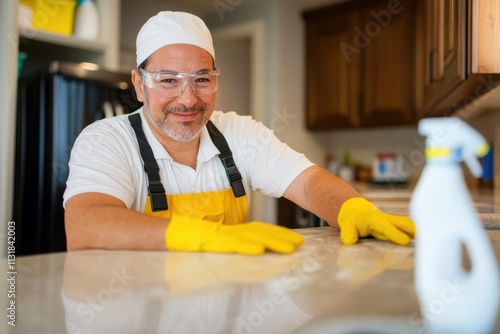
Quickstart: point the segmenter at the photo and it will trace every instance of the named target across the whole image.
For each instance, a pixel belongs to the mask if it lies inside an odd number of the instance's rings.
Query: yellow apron
[[[237,224],[246,222],[248,219],[248,203],[247,196],[235,197],[232,188],[230,187],[224,190],[208,192],[171,195],[167,195],[168,210],[152,212],[150,195],[147,198],[144,210],[144,214],[157,217],[165,218],[169,218],[173,215],[197,218],[219,223],[228,224]]]

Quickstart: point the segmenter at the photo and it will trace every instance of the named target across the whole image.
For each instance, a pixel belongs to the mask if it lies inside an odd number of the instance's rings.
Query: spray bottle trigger
[[[475,155],[467,155],[469,156],[464,156],[464,161],[473,176],[479,178],[482,176],[483,170],[481,165]]]
[[[485,156],[488,152],[489,150],[489,146],[487,143],[483,143],[475,152],[471,151],[473,150],[465,152],[464,157],[464,161],[471,172],[473,176],[474,176],[478,178],[482,177],[483,171],[482,167],[477,157],[481,157]]]

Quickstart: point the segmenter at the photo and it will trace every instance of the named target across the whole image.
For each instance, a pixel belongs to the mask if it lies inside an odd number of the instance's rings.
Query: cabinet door
[[[500,29],[500,1],[469,0],[468,6],[470,18],[469,24],[470,38],[469,46],[470,50],[470,69],[469,74],[481,74],[500,73],[500,43],[498,43],[498,32]]]
[[[306,18],[307,24],[307,60],[306,67],[307,75],[306,79],[307,111],[306,125],[310,129],[326,129],[350,127],[358,123],[356,111],[358,107],[359,75],[359,55],[348,52],[346,43],[352,44],[356,33],[352,29],[358,16],[355,12],[351,14],[339,15],[334,17],[328,16]]]
[[[466,43],[467,5],[466,0],[419,0],[418,5],[418,14],[417,30],[420,35],[417,39],[419,44],[417,53],[418,67],[420,72],[417,80],[422,110],[420,116],[432,115],[431,107],[466,79]]]
[[[387,8],[387,2],[382,2],[364,11],[362,17],[360,27],[364,28],[364,32],[369,38],[369,44],[362,51],[361,79],[362,85],[360,111],[360,124],[364,126],[385,125],[392,125],[410,123],[415,121],[415,114],[412,101],[412,49],[413,41],[411,37],[413,32],[412,27],[412,8],[409,3],[404,3],[391,12]]]

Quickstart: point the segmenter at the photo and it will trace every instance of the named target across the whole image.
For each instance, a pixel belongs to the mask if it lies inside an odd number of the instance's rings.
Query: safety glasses
[[[149,72],[143,69],[139,69],[144,84],[149,88],[165,97],[176,97],[181,95],[189,83],[197,96],[209,96],[215,93],[218,88],[218,78],[220,74],[220,70],[216,68],[213,70],[204,70],[193,73],[180,73],[168,71],[156,72]]]

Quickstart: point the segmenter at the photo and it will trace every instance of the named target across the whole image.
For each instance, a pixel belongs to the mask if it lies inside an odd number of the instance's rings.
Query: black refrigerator
[[[101,118],[132,112],[140,106],[131,83],[130,73],[104,70],[93,64],[53,62],[46,66],[19,79],[18,88],[16,142],[16,158],[14,196],[14,220],[16,224],[16,254],[23,255],[65,251],[66,245],[62,199],[69,171],[68,162],[74,141],[84,127]]]

